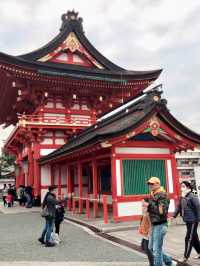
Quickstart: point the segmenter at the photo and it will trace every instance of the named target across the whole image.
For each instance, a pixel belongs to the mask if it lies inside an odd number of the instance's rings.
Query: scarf
[[[161,186],[161,187],[154,191],[151,191],[150,195],[154,198],[155,195],[161,192],[165,192],[164,193],[166,192],[164,188]]]

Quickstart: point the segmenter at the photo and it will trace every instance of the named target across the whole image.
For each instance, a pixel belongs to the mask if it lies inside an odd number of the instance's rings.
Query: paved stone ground
[[[184,249],[184,240],[186,232],[186,228],[185,224],[179,225],[174,224],[169,227],[167,234],[164,241],[164,247],[165,253],[169,254],[174,258],[179,259],[183,257]],[[133,230],[132,231],[128,230],[108,233],[111,235],[130,242],[135,244],[140,245],[141,241],[141,236],[138,232],[138,230],[133,228]],[[191,256],[188,262],[188,265],[196,266],[200,266],[200,260],[196,260],[193,258],[197,255],[193,248],[191,255]]]
[[[144,265],[148,265],[144,256],[136,252],[125,250],[120,247],[111,244],[89,234],[82,229],[69,223],[63,223],[61,230],[61,235],[62,243],[58,246],[51,248],[44,248],[37,240],[42,230],[44,220],[40,216],[40,214],[35,212],[31,213],[28,213],[24,213],[6,214],[0,213],[0,266],[8,266],[12,265],[19,266],[33,266],[37,265],[46,266],[64,265],[69,266],[89,266],[98,265],[107,266]]]
[[[44,262],[38,261],[36,262],[0,262],[0,266],[145,266],[149,264],[147,264],[143,262]]]

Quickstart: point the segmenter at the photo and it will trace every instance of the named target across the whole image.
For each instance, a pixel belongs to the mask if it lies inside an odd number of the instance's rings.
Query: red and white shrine
[[[154,175],[160,177],[170,196],[172,211],[178,194],[178,176],[174,154],[177,151],[191,149],[200,144],[200,136],[186,128],[171,115],[166,105],[166,100],[162,99],[160,88],[156,88],[145,93],[143,91],[159,77],[161,70],[145,71],[132,71],[126,70],[114,64],[97,51],[85,36],[82,25],[82,20],[75,11],[68,11],[62,18],[62,25],[59,34],[46,45],[39,49],[30,53],[18,56],[11,56],[0,52],[0,73],[1,81],[0,88],[2,96],[0,100],[0,123],[7,126],[11,124],[15,125],[15,129],[7,140],[4,149],[15,155],[18,169],[16,180],[16,185],[32,186],[34,190],[34,195],[43,197],[49,185],[56,185],[58,196],[69,194],[69,210],[77,206],[80,213],[87,207],[92,205],[95,217],[101,208],[104,199],[103,195],[107,195],[107,202],[111,208],[114,221],[136,219],[141,213],[141,200],[148,193],[145,180]],[[137,99],[130,106],[105,119],[99,120],[102,116],[133,99]]]

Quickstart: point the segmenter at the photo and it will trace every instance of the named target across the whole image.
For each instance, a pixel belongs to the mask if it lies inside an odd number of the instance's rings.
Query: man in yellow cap
[[[159,178],[157,177],[151,177],[147,182],[150,192],[150,198],[149,196],[148,202],[143,201],[143,206],[148,208],[148,211],[152,227],[152,230],[150,235],[149,244],[149,249],[152,251],[154,259],[154,266],[162,266],[163,262],[168,266],[172,266],[172,258],[163,253],[162,250],[163,243],[164,237],[167,231],[167,220],[169,204],[169,200],[166,192],[162,186],[161,188],[161,183]]]

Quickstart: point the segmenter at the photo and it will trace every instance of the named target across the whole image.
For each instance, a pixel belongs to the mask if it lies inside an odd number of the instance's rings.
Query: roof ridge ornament
[[[80,17],[78,17],[79,12],[75,12],[74,8],[72,11],[68,10],[67,13],[63,14],[62,14],[61,18],[62,22],[62,27],[61,25],[60,31],[63,31],[64,29],[65,28],[71,24],[71,22],[77,22],[81,30],[83,31],[83,27],[82,22],[83,24],[83,19]]]

